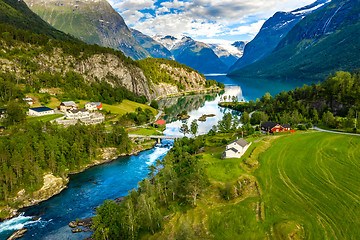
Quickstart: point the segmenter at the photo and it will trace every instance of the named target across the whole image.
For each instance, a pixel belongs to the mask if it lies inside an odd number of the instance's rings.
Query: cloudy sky
[[[242,40],[250,40],[254,37],[261,27],[265,20],[272,16],[277,11],[289,11],[306,5],[316,0],[109,0],[110,4],[122,15],[128,25],[145,33],[151,36],[156,34],[177,36],[186,35],[198,40],[214,41],[223,40],[229,41]]]

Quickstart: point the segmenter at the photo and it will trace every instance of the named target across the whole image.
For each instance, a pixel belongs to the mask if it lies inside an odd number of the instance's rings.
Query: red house
[[[290,131],[291,130],[291,126],[287,124],[282,125],[270,122],[263,122],[265,123],[261,124],[261,129],[262,131],[271,133],[278,132]]]

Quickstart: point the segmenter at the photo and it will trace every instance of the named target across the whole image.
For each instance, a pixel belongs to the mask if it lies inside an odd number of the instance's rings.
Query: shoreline
[[[67,175],[65,179],[61,178],[63,182],[59,189],[56,190],[50,194],[46,197],[41,199],[29,199],[29,203],[22,205],[17,209],[7,206],[2,207],[10,213],[9,217],[4,218],[0,218],[0,223],[17,217],[21,214],[21,210],[30,207],[37,205],[45,201],[49,200],[53,197],[59,194],[68,187],[70,180],[69,176],[84,172],[89,169],[97,166],[112,162],[120,158],[120,157],[133,156],[154,148],[156,144],[155,139],[149,146],[145,146],[137,149],[133,149],[130,153],[126,153],[116,154],[116,156],[112,156],[108,158],[101,160],[96,160],[89,164],[85,165],[82,169],[75,171],[70,172],[65,175]],[[42,189],[38,190],[39,191]]]
[[[213,93],[217,93],[226,90],[218,87],[215,88],[204,89],[188,91],[180,92],[172,94],[165,95],[159,96],[155,99],[153,99],[157,101],[166,98],[171,98],[184,96],[193,95],[197,95]]]

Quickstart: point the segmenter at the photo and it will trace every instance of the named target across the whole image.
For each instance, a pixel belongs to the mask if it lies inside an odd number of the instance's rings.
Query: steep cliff
[[[25,0],[30,9],[51,25],[57,29],[74,36],[89,44],[97,44],[101,46],[114,48],[123,51],[125,55],[132,57],[134,59],[141,59],[151,56],[135,39],[123,19],[111,6],[106,0]]]

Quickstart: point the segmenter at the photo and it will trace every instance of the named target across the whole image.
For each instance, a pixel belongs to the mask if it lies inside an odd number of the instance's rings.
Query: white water
[[[18,217],[17,217],[0,223],[0,233],[7,231],[13,231],[24,228],[26,225],[30,225],[36,222],[40,222],[41,220],[41,218],[37,219],[39,220],[34,221],[30,220],[33,218],[31,216],[27,216],[25,217],[22,212]]]
[[[148,155],[148,161],[146,161],[146,164],[149,166],[155,163],[155,161],[165,154],[165,153],[169,151],[169,149],[165,147],[159,147],[157,146],[156,145],[155,150],[152,154]]]

